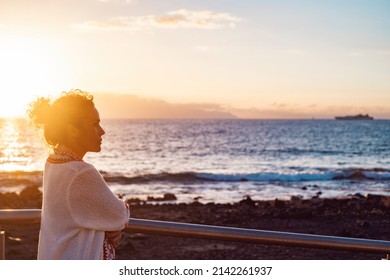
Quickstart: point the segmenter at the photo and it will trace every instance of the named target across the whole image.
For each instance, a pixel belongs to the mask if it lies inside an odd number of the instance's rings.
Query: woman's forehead
[[[89,107],[85,110],[84,114],[84,118],[85,120],[94,121],[100,121],[100,116],[98,110],[93,106]]]

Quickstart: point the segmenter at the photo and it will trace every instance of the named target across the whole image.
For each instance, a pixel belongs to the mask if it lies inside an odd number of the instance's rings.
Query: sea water
[[[103,138],[102,151],[98,153],[88,153],[84,159],[96,166],[114,192],[126,198],[138,198],[144,200],[148,197],[162,198],[166,193],[173,193],[177,198],[176,202],[189,202],[193,201],[225,203],[238,201],[248,196],[254,199],[288,199],[292,196],[310,198],[315,196],[326,197],[341,197],[358,193],[364,195],[368,193],[386,195],[390,195],[390,120],[362,121],[312,120],[234,120],[103,120],[102,125],[106,132]],[[49,150],[42,142],[42,138],[22,120],[0,120],[0,192],[19,191],[25,186],[33,184],[41,184],[43,166]]]

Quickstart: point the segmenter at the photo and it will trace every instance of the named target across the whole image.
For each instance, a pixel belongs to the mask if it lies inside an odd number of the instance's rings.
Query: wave
[[[103,174],[104,179],[108,182],[123,184],[151,183],[160,182],[186,183],[217,182],[296,182],[319,181],[348,180],[377,180],[381,181],[386,180],[390,180],[390,170],[377,168],[373,169],[360,169],[348,168],[350,169],[326,170],[321,170],[316,172],[284,173],[270,173],[230,174],[222,174],[190,172],[186,172],[172,173],[164,172],[156,174],[147,174],[130,177],[107,173]]]
[[[362,181],[366,180],[377,181],[390,181],[390,169],[372,168],[374,169],[352,168],[345,169],[321,169],[311,172],[306,172],[302,171],[291,173],[264,172],[254,173],[244,173],[226,174],[199,172],[180,172],[174,173],[164,172],[153,174],[144,174],[133,176],[126,176],[122,174],[100,171],[106,182],[126,185],[127,184],[145,184],[163,182],[177,183],[184,184],[205,183],[216,182],[214,183],[225,182],[229,183],[240,182],[298,182],[321,181],[352,180]],[[6,187],[18,185],[40,185],[42,182],[42,171],[36,171],[30,172],[22,171],[2,171],[0,174],[0,187]]]
[[[6,187],[18,185],[26,185],[24,186],[33,185],[40,185],[42,181],[42,171],[25,171],[18,170],[14,171],[0,171],[0,187]]]

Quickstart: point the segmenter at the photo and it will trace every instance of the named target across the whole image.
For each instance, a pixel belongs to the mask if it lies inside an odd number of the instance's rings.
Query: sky
[[[218,117],[263,118],[332,118],[336,115],[367,113],[377,118],[390,118],[390,1],[380,0],[178,0],[0,0],[0,117],[25,116],[26,104],[39,96],[55,96],[64,91],[77,88],[93,93],[104,118],[148,118]]]

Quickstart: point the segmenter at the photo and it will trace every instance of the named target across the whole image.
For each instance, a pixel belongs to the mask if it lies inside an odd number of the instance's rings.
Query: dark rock
[[[115,249],[118,251],[134,251],[135,249],[131,241],[131,235],[125,233],[122,235],[122,239],[118,247],[118,248]]]
[[[141,199],[137,198],[131,198],[126,201],[127,203],[132,205],[135,204],[139,204],[143,201]]]
[[[374,204],[378,203],[378,205],[381,201],[383,196],[381,195],[367,194],[366,197],[366,201],[373,203],[376,203]]]
[[[361,209],[361,202],[357,200],[351,200],[347,202],[347,206],[351,209],[351,208],[358,211],[359,210]]]
[[[275,199],[274,202],[274,206],[277,208],[283,208],[285,206],[285,202],[281,200]]]
[[[359,193],[355,193],[352,197],[353,198],[363,199],[366,197],[364,196],[363,195]]]
[[[177,200],[177,198],[174,194],[170,193],[166,193],[161,199],[161,197],[157,197],[149,196],[147,197],[147,201],[162,201]]]
[[[242,205],[243,204],[251,206],[254,206],[255,205],[255,201],[252,200],[250,196],[246,196],[245,199],[242,200],[238,203]]]
[[[12,193],[5,193],[1,194],[0,192],[0,209],[4,209],[11,208],[9,209],[23,208],[23,201],[20,197],[19,195],[14,192],[10,192]]]
[[[342,229],[344,230],[341,230],[339,235],[345,237],[351,237],[352,236],[350,231],[346,229]]]
[[[310,201],[312,204],[313,205],[318,205],[322,203],[323,201],[322,199],[317,196],[313,196]]]
[[[20,198],[24,203],[24,208],[41,208],[42,206],[42,194],[40,190],[39,191],[39,186],[29,186],[24,189],[21,192],[19,196]]]
[[[163,198],[165,199],[163,200],[177,200],[177,198],[174,194],[170,193],[165,193]]]
[[[362,221],[358,221],[358,223],[359,227],[364,228],[369,228],[369,226],[370,226],[368,221],[364,220]]]
[[[40,187],[36,186],[28,186],[20,192],[20,198],[24,200],[38,200],[42,198],[42,194],[38,188]]]
[[[383,196],[381,200],[382,207],[383,206],[387,208],[390,208],[390,196]]]
[[[128,237],[131,239],[139,240],[143,239],[147,239],[147,236],[145,234],[139,233],[134,233],[136,234],[132,234]]]

